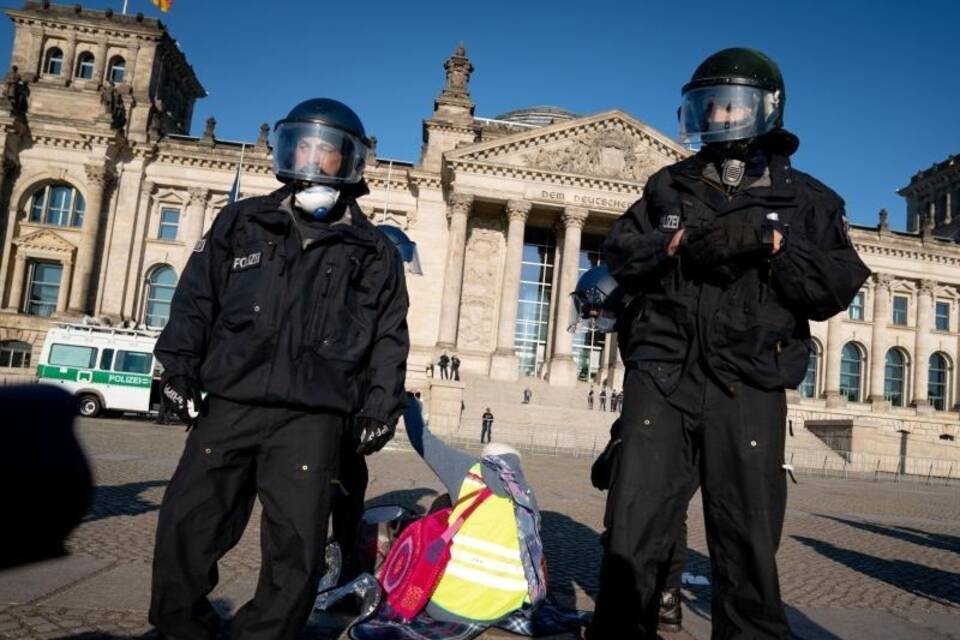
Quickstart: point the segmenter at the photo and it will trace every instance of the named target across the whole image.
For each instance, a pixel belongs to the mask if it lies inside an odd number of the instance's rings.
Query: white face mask
[[[338,200],[339,194],[338,190],[327,186],[315,185],[304,190],[297,192],[294,197],[294,203],[296,207],[317,220],[324,220]]]

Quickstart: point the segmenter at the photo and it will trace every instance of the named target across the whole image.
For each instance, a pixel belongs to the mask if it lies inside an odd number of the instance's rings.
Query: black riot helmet
[[[274,151],[274,171],[281,182],[294,181],[336,187],[346,184],[355,184],[361,180],[369,144],[362,122],[354,111],[341,102],[327,98],[314,98],[297,104],[285,118],[277,122],[274,128],[276,139]]]
[[[772,59],[757,50],[744,48],[729,48],[713,54],[698,66],[691,79],[682,89],[682,100],[679,112],[681,142],[697,148],[702,144],[721,143],[752,139],[782,128],[786,97],[783,79],[778,66]]]
[[[417,275],[422,275],[422,271],[416,243],[410,239],[408,235],[398,227],[386,224],[380,224],[376,226],[391,242],[397,249],[404,263],[405,271]]]
[[[584,272],[578,280],[575,291],[571,294],[573,299],[571,320],[568,330],[589,329],[606,333],[614,331],[618,312],[622,304],[622,291],[616,281],[610,274],[606,265],[598,265]]]

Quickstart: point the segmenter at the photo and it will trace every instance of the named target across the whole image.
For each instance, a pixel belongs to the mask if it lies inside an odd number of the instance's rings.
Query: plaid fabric
[[[466,624],[437,621],[422,613],[407,625],[394,617],[385,606],[375,617],[353,627],[349,630],[349,637],[354,640],[470,640],[482,634],[490,625],[479,623]],[[493,626],[518,635],[532,637],[558,634],[568,631],[579,632],[580,628],[589,622],[592,613],[565,609],[548,600],[544,600],[539,605],[518,610]]]
[[[513,499],[520,541],[521,558],[528,585],[528,595],[530,603],[538,604],[546,596],[546,583],[543,570],[544,564],[544,554],[540,535],[541,525],[540,513],[533,505],[531,498],[531,489],[518,483],[514,471],[499,458],[493,455],[483,458],[483,464],[496,471]]]

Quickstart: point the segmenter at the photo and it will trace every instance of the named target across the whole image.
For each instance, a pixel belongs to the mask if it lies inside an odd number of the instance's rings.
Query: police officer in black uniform
[[[784,518],[786,487],[783,465],[786,405],[784,389],[796,387],[805,375],[810,351],[809,320],[823,321],[846,307],[869,274],[848,239],[842,199],[822,183],[791,167],[789,158],[800,142],[782,127],[786,94],[778,66],[760,51],[729,48],[712,55],[700,65],[682,92],[681,140],[702,146],[697,154],[658,172],[648,180],[643,197],[615,223],[603,247],[611,273],[633,298],[618,330],[627,366],[624,394],[622,442],[612,466],[612,484],[607,503],[601,585],[588,638],[655,638],[664,566],[700,477],[712,569],[713,638],[789,638],[789,629],[781,601],[775,560]]]
[[[320,98],[301,102],[275,128],[274,170],[285,186],[270,195],[243,200],[225,207],[193,252],[174,295],[170,320],[158,340],[155,353],[166,368],[162,394],[181,417],[194,423],[177,469],[163,497],[156,539],[150,619],[164,637],[213,638],[220,620],[206,597],[217,583],[216,562],[240,540],[257,496],[263,507],[261,526],[262,565],[255,596],[237,612],[231,635],[244,638],[293,638],[306,622],[322,572],[332,481],[336,477],[341,434],[352,429],[362,454],[380,449],[390,438],[406,402],[404,379],[409,344],[406,317],[408,303],[402,261],[392,243],[367,220],[355,200],[367,192],[362,175],[368,144],[361,121],[350,108],[334,100]]]

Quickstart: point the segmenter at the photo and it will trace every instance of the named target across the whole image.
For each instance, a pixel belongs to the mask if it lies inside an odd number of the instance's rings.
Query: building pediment
[[[48,253],[55,253],[72,254],[76,248],[73,244],[63,238],[59,235],[49,230],[39,230],[14,240],[14,243],[22,250],[31,250]]]
[[[689,155],[688,151],[661,133],[619,110],[614,110],[588,117],[571,120],[502,137],[491,141],[463,146],[445,154],[445,158],[453,169],[470,171],[493,167],[508,168],[542,175],[554,174],[558,177],[571,174],[605,180],[623,181],[643,184],[652,173]]]

